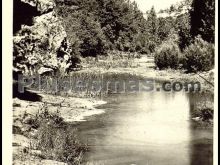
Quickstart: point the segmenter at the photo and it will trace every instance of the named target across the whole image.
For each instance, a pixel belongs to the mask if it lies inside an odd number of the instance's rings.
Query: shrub
[[[178,46],[177,43],[176,43],[171,40],[165,42],[156,50],[154,58],[155,58],[155,63],[158,68],[161,69],[169,68],[176,69],[178,68],[180,59],[180,51]]]
[[[211,44],[203,40],[201,37],[197,37],[194,41],[195,42],[185,49],[184,54],[184,67],[188,72],[207,71],[213,69],[214,65],[214,44]]]
[[[45,124],[40,127],[38,135],[38,147],[42,152],[45,158],[64,162],[69,164],[70,165],[75,164],[79,164],[82,160],[82,154],[87,151],[87,147],[81,144],[78,139],[76,131],[72,128],[64,127],[59,128],[61,127],[56,128],[56,127],[50,124]]]
[[[38,115],[38,120],[37,145],[37,149],[41,150],[43,155],[42,154],[43,158],[50,159],[67,163],[69,165],[80,164],[82,160],[83,152],[84,154],[87,150],[87,146],[84,144],[80,143],[79,138],[75,135],[77,135],[77,130],[72,127],[74,126],[69,125],[62,120],[64,119],[60,117],[59,114],[55,113],[49,113],[47,109],[47,105],[43,108],[43,112]]]

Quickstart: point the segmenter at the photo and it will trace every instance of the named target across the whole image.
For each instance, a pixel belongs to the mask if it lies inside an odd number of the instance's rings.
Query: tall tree
[[[181,50],[185,49],[188,45],[190,45],[191,40],[190,29],[191,28],[190,21],[190,17],[188,13],[184,13],[186,14],[179,15],[176,19],[176,26],[179,36],[179,46]]]
[[[175,27],[175,19],[171,17],[164,17],[166,18],[161,17],[159,18],[158,19],[158,35],[159,43],[164,42],[162,41],[166,40],[170,33],[171,29]]]
[[[62,1],[61,5],[57,5],[60,10],[58,10],[59,15],[63,17],[63,21],[66,25],[68,36],[72,36],[73,42],[81,49],[78,51],[87,56],[87,54],[99,54],[103,52],[99,50],[108,49],[117,49],[123,51],[140,51],[141,53],[141,49],[145,44],[146,40],[141,36],[145,35],[147,30],[146,23],[147,22],[142,13],[138,8],[137,4],[128,0],[66,0],[56,0],[58,1]],[[151,39],[154,39],[154,35],[152,35]],[[156,28],[156,25],[152,27]],[[88,35],[88,38],[84,37]],[[77,36],[78,40],[75,39]],[[152,25],[149,25],[150,28]]]
[[[147,20],[147,30],[149,37],[149,48],[151,52],[154,52],[155,49],[158,41],[158,22],[156,12],[154,8],[155,7],[152,7],[148,15]]]
[[[193,37],[198,36],[196,35],[201,35],[201,37],[205,40],[209,42],[214,43],[215,31],[215,0],[193,0],[192,7],[190,14],[191,18],[191,33]]]

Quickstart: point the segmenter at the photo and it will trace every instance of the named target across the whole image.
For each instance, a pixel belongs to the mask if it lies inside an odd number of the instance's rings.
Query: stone
[[[60,162],[52,160],[42,160],[42,164],[51,165],[67,165],[67,163]]]
[[[13,135],[13,139],[12,143],[15,145],[28,148],[30,147],[30,139],[29,139],[26,137],[22,135],[15,134]]]
[[[53,69],[49,68],[42,67],[38,70],[38,74],[42,75],[46,73],[53,73]]]
[[[35,117],[33,115],[27,114],[26,113],[25,117],[24,117],[22,122],[25,124],[31,124],[29,125],[33,124],[34,120],[35,122]]]
[[[18,120],[14,120],[13,125],[14,126],[21,128],[23,125],[21,121],[22,120],[16,119]]]
[[[32,128],[29,133],[29,136],[33,138],[37,138],[38,134],[38,130],[36,129],[34,129]]]
[[[21,0],[21,1],[30,5],[33,7],[36,7],[39,12],[44,13],[48,12],[49,11],[54,9],[55,5],[54,1],[52,0]]]
[[[13,125],[13,131],[12,129],[13,133],[14,134],[22,134],[22,131],[20,127]]]
[[[27,124],[24,124],[22,128],[21,129],[21,130],[23,133],[28,132],[31,130],[31,126]]]
[[[30,150],[29,153],[34,156],[41,157],[43,157],[42,152],[39,150]]]
[[[20,70],[23,74],[28,75],[41,74],[48,71],[60,69],[66,71],[72,65],[68,64],[68,59],[70,59],[70,52],[65,53],[65,59],[59,60],[57,56],[57,52],[62,46],[63,41],[67,42],[66,41],[67,35],[65,29],[62,24],[61,18],[57,16],[56,12],[54,10],[55,4],[54,0],[18,0],[31,6],[30,10],[36,10],[40,13],[32,16],[32,24],[22,24],[20,29],[16,32],[13,38],[14,46],[14,61],[13,61],[15,69]],[[59,68],[62,60],[64,61],[63,68],[65,69]],[[19,11],[19,7],[15,9]]]
[[[194,117],[196,118],[192,118],[192,120],[197,121],[197,122],[202,120],[201,119],[200,117]]]

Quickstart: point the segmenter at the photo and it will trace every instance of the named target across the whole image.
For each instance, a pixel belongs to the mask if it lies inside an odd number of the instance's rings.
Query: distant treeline
[[[138,8],[137,4],[134,2],[130,2],[126,0],[62,0],[57,0],[58,8],[58,14],[63,17],[63,22],[65,27],[68,34],[69,39],[76,51],[84,56],[94,56],[98,54],[102,54],[109,50],[115,49],[123,51],[130,51],[145,52],[149,50],[152,45],[149,41],[153,38],[153,34],[151,33],[151,29],[147,28],[147,21],[144,19],[143,14]]]
[[[195,42],[195,38],[201,38],[202,43],[206,42],[210,44],[214,44],[215,18],[215,0],[185,0],[178,4],[174,4],[169,9],[159,12],[162,13],[167,12],[167,17],[158,17],[153,6],[150,11],[146,11],[148,17],[144,19],[144,14],[139,9],[137,4],[128,0],[56,0],[57,4],[57,14],[63,18],[63,23],[68,35],[68,38],[72,45],[73,54],[79,54],[85,57],[88,56],[104,55],[108,50],[115,50],[132,52],[136,52],[144,54],[150,54],[161,48],[164,44],[169,45],[176,44],[174,47],[180,49],[176,51],[184,52],[189,46]]]

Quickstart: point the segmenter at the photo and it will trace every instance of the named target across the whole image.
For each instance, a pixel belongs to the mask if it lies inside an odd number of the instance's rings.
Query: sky
[[[144,13],[146,13],[146,11],[151,9],[152,6],[154,6],[155,10],[158,11],[161,9],[165,9],[169,7],[170,7],[171,4],[174,4],[183,0],[134,0],[136,1],[138,5],[140,10]]]

